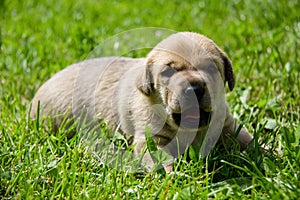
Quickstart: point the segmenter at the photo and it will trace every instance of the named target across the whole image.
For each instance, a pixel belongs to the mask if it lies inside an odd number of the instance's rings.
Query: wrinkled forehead
[[[194,71],[198,70],[205,71],[210,71],[212,72],[217,70],[218,66],[216,66],[216,63],[214,58],[208,55],[196,55],[191,59],[187,60],[186,57],[182,57],[182,54],[178,54],[173,52],[169,52],[164,50],[155,50],[155,55],[152,59],[152,61],[155,65],[162,66],[168,65],[177,71],[184,71],[189,70]]]
[[[208,60],[202,65],[209,64],[209,59],[212,61],[214,60],[209,57],[215,57],[218,55],[214,55],[213,51],[209,51],[209,49],[204,49],[205,44],[209,46],[210,44],[204,41],[200,43],[191,38],[183,34],[176,34],[172,35],[158,43],[148,55],[148,59],[154,62],[152,63],[163,64],[168,64],[168,62],[182,63],[186,67],[193,66],[193,67],[201,65],[203,61]]]
[[[204,48],[192,39],[182,34],[178,35],[177,33],[177,35],[173,35],[162,41],[153,49],[154,51],[166,54],[170,54],[170,56],[176,57],[186,61],[187,62],[191,64],[194,64],[195,58],[199,57],[199,55],[206,55],[207,53]]]

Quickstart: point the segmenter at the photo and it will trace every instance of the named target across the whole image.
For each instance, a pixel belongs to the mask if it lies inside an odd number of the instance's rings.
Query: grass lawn
[[[226,199],[298,199],[300,195],[300,43],[300,0],[280,1],[265,0],[191,1],[157,1],[151,0],[137,1],[106,1],[86,0],[76,1],[64,0],[16,1],[0,0],[0,199],[177,199],[205,199],[209,198]],[[142,175],[118,170],[101,164],[95,155],[80,142],[80,137],[76,136],[67,141],[63,130],[56,136],[49,134],[44,127],[27,117],[30,107],[30,102],[38,88],[55,73],[70,64],[86,59],[92,50],[108,38],[124,31],[145,27],[157,27],[180,31],[194,31],[208,36],[227,52],[233,63],[237,83],[235,88],[227,97],[232,113],[237,120],[244,125],[255,138],[256,147],[242,152],[236,145],[215,147],[206,158],[187,161],[183,158],[177,160],[178,172],[165,175],[155,172]],[[132,56],[145,56],[146,50],[137,52]],[[262,152],[259,147],[268,145],[268,149]],[[140,39],[138,34],[135,40]]]

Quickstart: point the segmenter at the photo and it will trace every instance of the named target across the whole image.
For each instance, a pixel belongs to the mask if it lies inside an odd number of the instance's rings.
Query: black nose
[[[195,86],[188,86],[185,90],[184,92],[187,97],[189,98],[193,98],[197,97],[198,101],[199,100],[203,97],[205,90],[203,86],[197,85],[193,85]]]

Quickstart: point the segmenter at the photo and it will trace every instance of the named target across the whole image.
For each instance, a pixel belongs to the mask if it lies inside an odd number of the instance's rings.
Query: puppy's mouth
[[[202,127],[207,125],[209,121],[211,113],[209,112],[207,112],[200,108],[196,107],[193,107],[186,110],[181,113],[172,113],[172,116],[176,124],[180,127],[189,129],[193,129]]]

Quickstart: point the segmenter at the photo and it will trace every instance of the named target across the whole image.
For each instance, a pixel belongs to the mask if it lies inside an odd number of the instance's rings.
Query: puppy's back
[[[40,103],[40,108],[39,113],[41,117],[50,116],[52,120],[52,125],[54,130],[57,130],[64,118],[70,118],[73,124],[73,119],[78,118],[84,115],[88,121],[94,120],[96,115],[101,115],[104,119],[108,118],[108,121],[112,120],[113,116],[111,105],[111,100],[122,75],[136,63],[141,61],[141,59],[137,59],[118,57],[106,57],[104,58],[100,58],[92,59],[71,65],[57,73],[47,81],[39,88],[32,101],[32,107],[30,115],[34,120],[37,117],[38,103]]]

